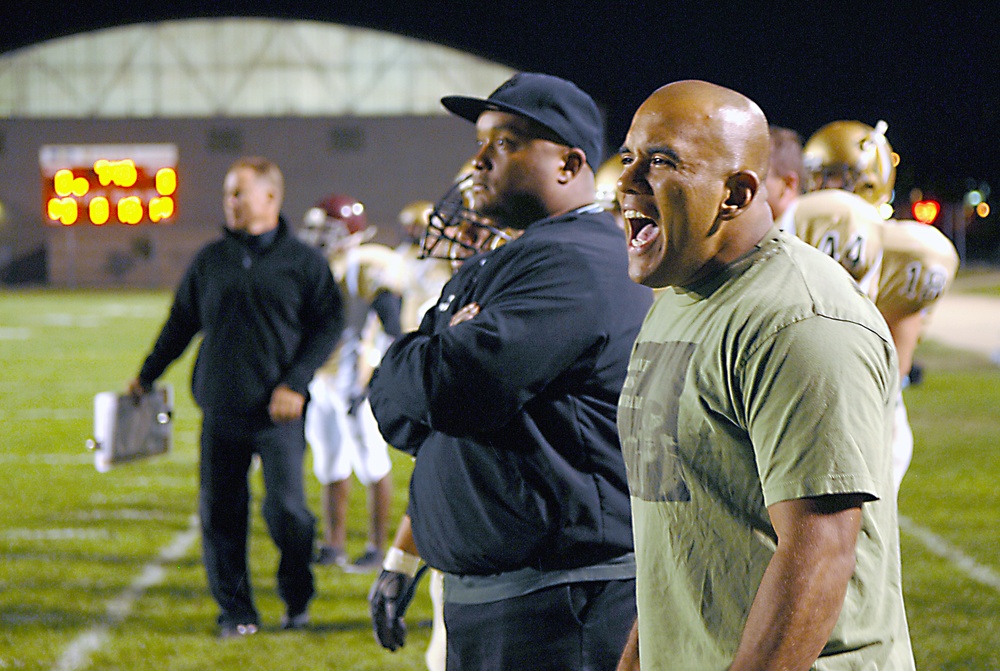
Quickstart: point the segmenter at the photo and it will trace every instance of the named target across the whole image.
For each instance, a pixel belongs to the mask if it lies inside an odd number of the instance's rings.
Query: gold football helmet
[[[877,207],[892,199],[898,155],[894,153],[885,136],[888,125],[885,121],[879,121],[874,128],[857,121],[835,121],[820,128],[806,143],[803,149],[803,162],[808,175],[808,190],[812,191],[824,188],[838,188],[853,192]]]
[[[427,228],[430,216],[434,208],[434,203],[426,200],[416,200],[406,205],[400,212],[398,216],[398,222],[408,238],[412,241],[419,242],[422,238]]]
[[[422,244],[422,258],[436,258],[450,260],[456,264],[475,254],[495,249],[516,237],[516,232],[495,226],[491,221],[473,210],[473,168],[471,159],[463,164],[449,190],[435,205],[430,215]]]
[[[616,153],[606,160],[598,169],[595,175],[596,195],[596,202],[602,206],[606,211],[614,212],[620,209],[617,200],[617,184],[623,170],[623,163],[620,154]]]

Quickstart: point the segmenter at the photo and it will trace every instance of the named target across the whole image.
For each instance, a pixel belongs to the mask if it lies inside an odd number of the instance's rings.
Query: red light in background
[[[940,213],[941,207],[940,203],[935,200],[920,200],[912,204],[913,217],[917,221],[926,224],[932,224],[937,218]]]

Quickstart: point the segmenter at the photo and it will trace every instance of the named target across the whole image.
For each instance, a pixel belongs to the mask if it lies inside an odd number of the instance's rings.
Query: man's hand
[[[147,394],[151,391],[152,387],[143,384],[138,377],[129,382],[127,388],[127,392],[131,397],[134,404],[138,405],[139,402],[143,395]]]
[[[406,627],[403,617],[409,604],[413,597],[417,584],[427,567],[423,566],[413,577],[395,571],[383,570],[374,583],[368,596],[373,627],[376,639],[381,646],[391,651],[395,651],[405,645]]]
[[[453,316],[449,322],[449,326],[454,326],[463,322],[470,320],[478,314],[480,310],[480,306],[477,303],[473,302],[464,306]]]
[[[271,420],[278,423],[294,420],[302,417],[305,401],[305,396],[282,384],[276,387],[272,393],[268,410]]]

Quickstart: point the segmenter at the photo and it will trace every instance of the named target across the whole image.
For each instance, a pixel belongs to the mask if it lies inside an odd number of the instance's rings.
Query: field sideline
[[[276,556],[259,515],[260,477],[255,473],[251,567],[264,631],[250,639],[221,642],[213,638],[216,607],[207,593],[194,518],[196,499],[198,413],[190,399],[189,380],[193,348],[166,374],[176,393],[174,450],[168,455],[98,474],[83,444],[92,429],[92,397],[98,391],[120,389],[135,372],[164,319],[172,296],[166,291],[85,291],[30,290],[0,293],[0,460],[7,490],[0,502],[0,669],[79,670],[323,669],[366,670],[423,669],[423,652],[429,633],[430,603],[423,587],[411,608],[408,644],[396,654],[381,650],[372,639],[365,596],[374,576],[352,576],[317,566],[318,595],[311,609],[314,626],[305,632],[278,632],[281,605],[273,589]],[[905,392],[916,441],[914,460],[900,493],[904,589],[918,669],[1000,669],[1000,420],[1000,370],[984,358],[927,342],[917,352],[926,372],[923,383]],[[356,485],[352,498],[349,552],[357,555],[365,542],[365,491]],[[410,464],[407,457],[394,452],[394,520],[403,512]],[[318,511],[319,488],[311,474],[307,479],[311,506]]]

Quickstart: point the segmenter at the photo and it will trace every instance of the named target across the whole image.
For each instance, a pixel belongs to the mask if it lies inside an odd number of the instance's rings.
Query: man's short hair
[[[278,199],[282,198],[284,189],[283,176],[279,167],[272,160],[258,156],[246,156],[238,159],[232,163],[227,172],[227,174],[239,169],[250,169],[258,176],[266,179],[271,182],[275,189]]]
[[[798,174],[800,192],[804,192],[807,181],[807,177],[802,158],[803,140],[799,133],[791,129],[771,124],[769,128],[770,136],[770,170],[776,175],[784,175],[790,173]]]

